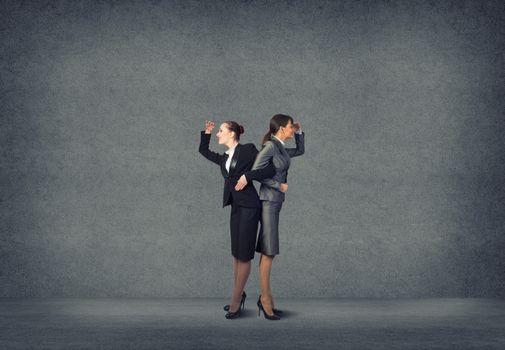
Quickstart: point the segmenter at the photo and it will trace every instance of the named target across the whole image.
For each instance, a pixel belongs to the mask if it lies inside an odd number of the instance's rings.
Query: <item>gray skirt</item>
[[[264,255],[273,256],[279,254],[279,215],[283,202],[262,201],[261,227],[256,247],[256,251]]]

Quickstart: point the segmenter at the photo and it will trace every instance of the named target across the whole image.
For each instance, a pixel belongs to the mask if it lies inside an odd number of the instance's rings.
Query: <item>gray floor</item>
[[[278,299],[277,306],[288,312],[281,321],[269,321],[258,317],[253,295],[246,300],[246,310],[242,318],[235,320],[225,320],[222,306],[227,300],[212,299],[0,299],[0,349],[257,349],[479,349],[505,349],[505,300],[487,299],[418,299],[406,300]]]

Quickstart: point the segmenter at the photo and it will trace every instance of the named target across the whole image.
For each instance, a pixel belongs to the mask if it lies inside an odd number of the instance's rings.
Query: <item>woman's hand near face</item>
[[[213,129],[214,129],[215,125],[215,123],[211,121],[206,120],[205,123],[205,133],[207,134],[211,134]]]
[[[279,186],[279,191],[285,193],[288,189],[288,184],[286,183],[281,183]]]
[[[300,122],[294,122],[293,125],[293,129],[295,133],[299,131],[301,127],[301,126]]]
[[[239,179],[235,187],[235,190],[238,191],[242,190],[247,184],[248,183],[246,178],[245,175],[242,175]]]

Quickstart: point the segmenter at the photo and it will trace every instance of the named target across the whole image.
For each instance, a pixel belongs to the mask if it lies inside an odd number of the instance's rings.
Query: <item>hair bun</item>
[[[239,125],[239,133],[242,134],[244,133],[244,127],[241,125]]]

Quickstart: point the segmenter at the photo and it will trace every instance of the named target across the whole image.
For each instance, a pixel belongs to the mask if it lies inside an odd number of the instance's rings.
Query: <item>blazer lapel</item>
[[[225,178],[228,174],[228,173],[226,169],[226,163],[228,156],[225,152],[223,155],[222,162],[220,167],[223,175]]]
[[[231,161],[229,174],[231,174],[236,167],[237,164],[241,146],[240,144],[237,144]]]
[[[289,167],[290,161],[290,157],[289,155],[280,141],[273,137],[272,136],[271,140],[277,147],[282,156],[288,164]]]

